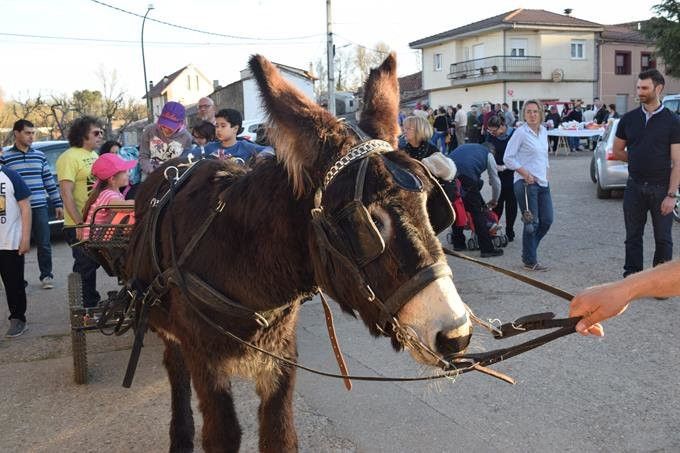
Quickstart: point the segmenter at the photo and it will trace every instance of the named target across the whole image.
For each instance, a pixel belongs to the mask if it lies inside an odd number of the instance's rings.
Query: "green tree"
[[[676,77],[680,77],[680,1],[676,0],[664,0],[652,8],[657,15],[644,23],[641,30],[644,35],[655,43],[656,47],[656,54],[664,61],[666,74]]]

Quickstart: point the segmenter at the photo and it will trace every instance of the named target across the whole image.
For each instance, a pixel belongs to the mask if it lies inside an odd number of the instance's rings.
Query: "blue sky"
[[[101,68],[108,72],[116,68],[121,86],[131,95],[140,98],[144,88],[140,44],[141,18],[128,15],[89,0],[0,0],[0,53],[4,64],[0,66],[0,87],[6,99],[73,92],[77,89],[101,89],[96,73]],[[326,0],[156,0],[149,17],[206,31],[251,39],[224,38],[186,31],[147,21],[145,30],[147,73],[149,80],[155,81],[189,63],[196,65],[210,78],[225,84],[237,80],[239,70],[245,68],[249,54],[261,53],[271,60],[304,69],[325,56]],[[418,71],[418,53],[408,48],[409,42],[517,8],[547,9],[560,13],[566,8],[572,8],[574,17],[601,23],[618,23],[643,19],[652,16],[651,8],[658,0],[644,0],[630,3],[584,0],[524,1],[520,3],[487,0],[479,3],[484,8],[470,8],[476,3],[435,0],[407,1],[397,0],[333,0],[332,15],[336,46],[359,44],[370,48],[381,40],[397,51],[400,76]],[[149,2],[138,0],[101,0],[106,3],[143,15]],[[82,40],[46,39],[8,34],[78,38]],[[122,42],[98,42],[91,39],[126,41]]]

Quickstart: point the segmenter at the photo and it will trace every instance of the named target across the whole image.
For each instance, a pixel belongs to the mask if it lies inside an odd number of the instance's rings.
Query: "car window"
[[[65,151],[69,147],[68,142],[64,144],[60,144],[41,147],[36,148],[43,152],[50,167],[50,169],[53,174],[56,174],[56,162],[61,153]]]
[[[668,100],[664,102],[664,106],[666,107],[673,112],[677,114],[680,114],[680,99],[674,99],[672,100]]]

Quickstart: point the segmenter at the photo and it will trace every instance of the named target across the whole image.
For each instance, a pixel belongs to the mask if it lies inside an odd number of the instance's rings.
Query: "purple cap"
[[[158,124],[169,128],[174,131],[179,130],[184,125],[185,115],[185,109],[179,102],[170,101],[165,104],[158,120]]]

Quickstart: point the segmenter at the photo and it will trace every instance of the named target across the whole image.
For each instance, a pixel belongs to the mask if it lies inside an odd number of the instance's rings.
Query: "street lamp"
[[[141,46],[143,66],[144,77],[145,89],[145,94],[147,110],[147,117],[151,123],[153,119],[151,108],[151,101],[148,95],[148,85],[146,69],[144,47],[144,28],[146,19],[151,10],[155,9],[154,8],[153,4],[149,4],[146,12],[143,18],[141,33]]]

